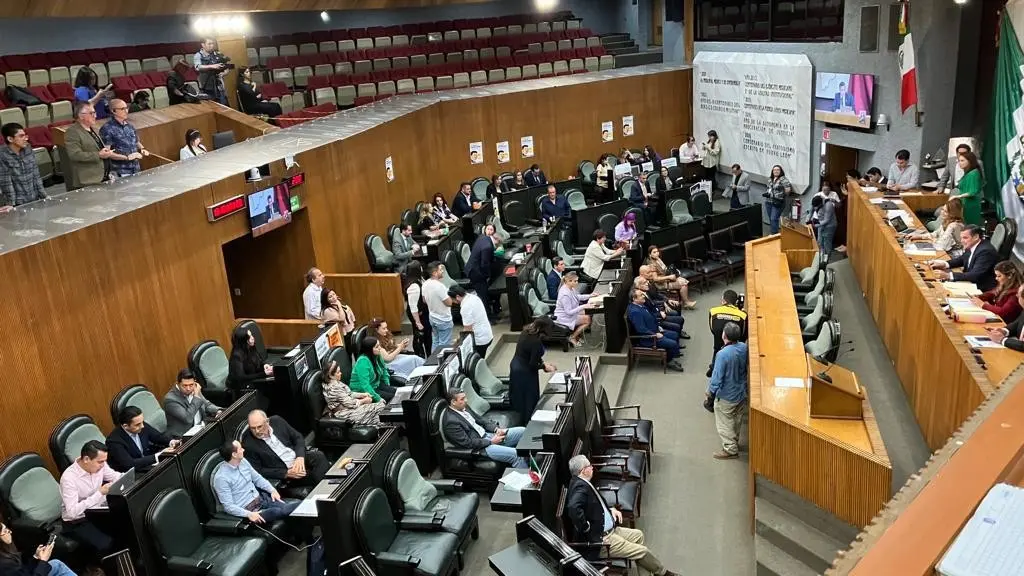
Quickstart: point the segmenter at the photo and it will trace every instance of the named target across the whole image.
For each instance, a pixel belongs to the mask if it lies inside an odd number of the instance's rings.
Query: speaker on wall
[[[681,22],[684,20],[684,0],[665,0],[665,17],[666,21]]]

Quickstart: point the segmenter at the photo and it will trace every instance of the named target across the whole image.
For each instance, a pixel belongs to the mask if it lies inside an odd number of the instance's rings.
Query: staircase
[[[857,535],[859,530],[785,489],[761,477],[756,478],[755,515],[755,551],[757,576],[812,576],[824,573],[839,551],[846,550]]]
[[[646,51],[642,51],[628,33],[612,33],[601,36],[602,45],[608,53],[615,57],[615,66],[618,68],[658,63],[664,61],[661,46]]]

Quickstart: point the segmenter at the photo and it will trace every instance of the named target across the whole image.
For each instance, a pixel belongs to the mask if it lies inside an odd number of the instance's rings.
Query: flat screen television
[[[288,189],[286,183],[281,183],[273,187],[263,189],[248,195],[247,200],[251,228],[253,236],[258,236],[289,223],[292,217]]]
[[[872,123],[875,80],[873,75],[861,74],[818,72],[816,78],[814,105],[814,115],[815,119],[826,123],[862,129],[871,129]]]

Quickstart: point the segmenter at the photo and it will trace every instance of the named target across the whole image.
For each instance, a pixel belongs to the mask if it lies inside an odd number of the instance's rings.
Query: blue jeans
[[[439,322],[430,317],[429,322],[432,328],[432,350],[436,351],[451,344],[454,325],[452,319],[445,322]]]
[[[656,347],[667,351],[667,359],[671,361],[680,355],[680,346],[678,340],[679,334],[671,331],[663,330],[664,337],[656,340]]]
[[[278,519],[287,518],[300,504],[301,500],[288,500],[274,501],[270,495],[261,491],[260,494],[260,506],[258,511],[266,523],[271,523]]]
[[[776,204],[770,201],[768,201],[765,205],[768,215],[770,226],[770,234],[775,234],[779,233],[781,216],[784,208],[784,204]]]
[[[823,261],[827,262],[829,256],[832,250],[833,250],[834,238],[837,227],[837,222],[833,221],[832,223],[823,226],[819,226],[817,231],[819,247]]]
[[[739,192],[733,189],[730,199],[730,210],[733,210],[737,209],[742,208],[742,204],[739,196]]]
[[[515,447],[520,440],[525,429],[524,427],[513,427],[508,429],[504,441],[500,444],[490,444],[484,450],[488,457],[495,461],[505,463],[515,468],[527,468],[528,464],[525,458],[518,456]],[[483,437],[489,441],[494,436],[493,433],[488,433]]]
[[[74,572],[65,564],[61,561],[56,559],[52,559],[48,561],[50,567],[49,576],[76,576]]]

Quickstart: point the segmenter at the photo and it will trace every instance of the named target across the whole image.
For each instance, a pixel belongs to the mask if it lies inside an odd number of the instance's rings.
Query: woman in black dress
[[[236,390],[247,390],[252,388],[256,382],[271,377],[273,373],[272,367],[267,363],[255,345],[255,339],[248,329],[237,327],[232,336],[232,348],[229,363],[229,375],[228,380],[229,386]]]
[[[540,399],[540,387],[538,370],[542,369],[550,374],[558,369],[552,364],[542,361],[545,350],[542,339],[550,337],[553,327],[553,322],[548,316],[541,316],[525,327],[519,337],[514,355],[510,367],[510,388],[509,393],[511,405],[522,417],[523,426],[529,421]]]
[[[237,90],[239,102],[241,110],[247,114],[254,115],[265,115],[271,118],[275,118],[283,113],[280,104],[268,101],[263,98],[258,86],[253,81],[251,75],[251,71],[249,67],[243,67],[238,70]]]

